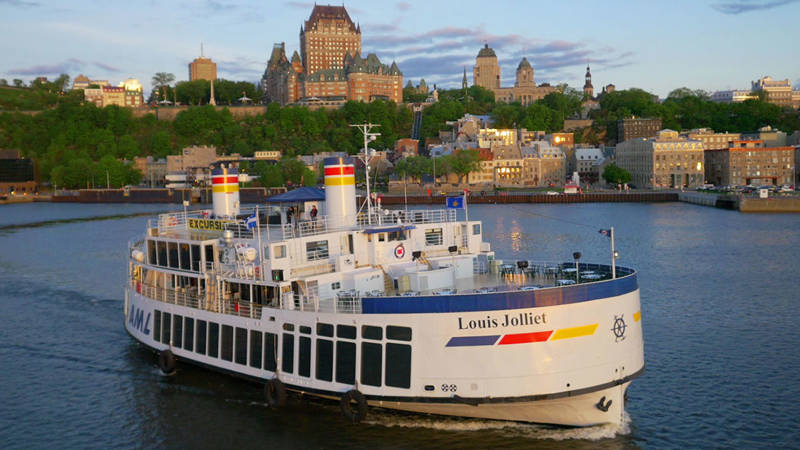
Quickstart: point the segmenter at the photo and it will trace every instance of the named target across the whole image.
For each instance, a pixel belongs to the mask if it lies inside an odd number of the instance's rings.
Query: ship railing
[[[225,299],[218,301],[207,299],[204,291],[197,292],[196,290],[191,288],[181,289],[173,289],[148,285],[133,280],[132,285],[140,294],[151,299],[165,303],[228,314],[246,318],[261,319],[263,305],[257,303],[235,299]]]
[[[334,298],[323,298],[313,295],[300,295],[289,292],[283,295],[280,305],[281,309],[295,310],[311,312],[346,313],[358,314],[362,311],[360,295],[340,295]]]
[[[400,223],[420,224],[431,223],[455,222],[457,218],[456,209],[444,209],[442,210],[414,210],[410,211],[394,210],[383,210],[389,212],[388,214],[374,213],[372,215],[362,214],[357,217],[357,225],[362,226],[386,225]]]

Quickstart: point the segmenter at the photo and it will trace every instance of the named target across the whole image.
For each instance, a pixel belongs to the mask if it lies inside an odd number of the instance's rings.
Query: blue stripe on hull
[[[362,299],[362,313],[367,314],[397,314],[442,313],[502,310],[552,306],[584,302],[617,296],[629,293],[639,289],[636,273],[622,278],[593,283],[559,287],[530,291],[517,291],[476,294],[406,297],[375,297]]]
[[[445,346],[449,347],[470,346],[490,346],[494,345],[496,341],[500,338],[500,335],[492,335],[490,336],[474,336],[452,337]]]

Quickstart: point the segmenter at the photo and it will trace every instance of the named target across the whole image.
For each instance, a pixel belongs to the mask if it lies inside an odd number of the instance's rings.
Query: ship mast
[[[361,124],[351,124],[350,127],[358,128],[363,133],[364,142],[363,153],[361,157],[365,165],[366,191],[366,198],[368,217],[368,224],[372,225],[372,210],[370,186],[369,161],[371,157],[370,150],[368,146],[369,142],[376,140],[380,133],[372,133],[371,130],[376,127],[381,126],[378,124],[365,123]]]

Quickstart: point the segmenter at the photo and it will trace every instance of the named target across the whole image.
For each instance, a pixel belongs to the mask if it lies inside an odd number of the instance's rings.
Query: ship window
[[[407,327],[391,326],[387,326],[386,332],[387,336],[387,339],[405,341],[411,341],[412,333],[411,328]]]
[[[386,234],[384,233],[379,233],[378,236],[378,242],[382,242],[386,241]]]
[[[327,381],[332,381],[333,361],[333,341],[322,339],[318,339],[316,345],[316,379]]]
[[[197,326],[196,349],[197,353],[205,355],[206,353],[207,326],[207,322],[202,320],[197,320]]]
[[[171,339],[170,340],[171,334],[171,313],[163,313],[162,319],[163,323],[162,334],[162,343],[166,343],[169,344]]]
[[[481,231],[481,225],[479,224],[474,224],[473,227],[473,235],[480,235]]]
[[[435,245],[440,245],[443,243],[442,228],[437,228],[435,229],[426,229],[425,234],[426,245],[430,246]]]
[[[307,334],[311,334],[311,327],[305,326],[300,326],[300,330],[299,328],[300,333]]]
[[[285,258],[286,256],[286,246],[284,245],[276,245],[273,250],[274,258],[277,259]]]
[[[382,345],[378,343],[363,342],[361,345],[361,355],[362,359],[361,370],[361,383],[374,386],[381,386],[382,374],[381,375],[382,360]]]
[[[173,242],[167,243],[168,255],[168,266],[171,268],[179,268],[178,253],[178,248],[177,243]]]
[[[189,244],[181,243],[183,244],[179,244],[179,250],[180,268],[184,270],[190,270],[190,251]]]
[[[283,325],[283,329],[286,331],[294,331],[294,325],[289,323],[284,323]]]
[[[341,338],[352,339],[356,339],[356,329],[354,326],[342,325],[337,325],[337,337]]]
[[[272,333],[264,333],[264,347],[266,352],[265,357],[264,365],[264,369],[270,371],[275,371],[277,367],[277,335]]]
[[[250,330],[250,366],[256,368],[261,368],[262,360],[262,332],[254,330]]]
[[[389,232],[388,235],[388,240],[391,241],[401,241],[406,239],[405,231],[403,230],[398,231]]]
[[[333,329],[334,329],[332,324],[321,323],[317,323],[317,334],[321,336],[326,336],[333,337]]]
[[[182,348],[183,325],[182,316],[178,315],[173,315],[173,345],[178,348]]]
[[[217,358],[219,354],[219,324],[211,322],[209,325],[209,331],[208,356],[212,357]]]
[[[307,260],[311,261],[314,260],[327,259],[329,255],[328,248],[328,240],[323,240],[321,241],[314,241],[306,243],[307,255]]]
[[[194,347],[194,318],[185,317],[184,320],[184,337],[183,341],[184,345],[184,349],[188,351],[193,351]]]
[[[196,271],[200,270],[201,257],[200,250],[200,245],[191,245],[191,270]]]
[[[282,353],[281,357],[282,361],[282,371],[286,373],[293,373],[294,347],[294,335],[289,333],[284,333],[282,339],[283,343],[282,348]]]
[[[385,371],[386,375],[386,386],[405,388],[410,388],[411,358],[411,345],[388,343],[386,347]]]
[[[233,361],[233,327],[228,325],[222,325],[221,342],[221,358],[226,361]]]
[[[339,282],[333,282],[335,283],[331,283],[331,290],[339,290],[341,287],[341,283]]]
[[[157,244],[158,259],[157,264],[161,266],[167,266],[167,257],[166,242],[158,241]]]
[[[206,263],[214,262],[215,260],[213,248],[213,245],[206,245],[205,248],[205,259]]]
[[[378,340],[382,340],[382,331],[383,331],[381,327],[370,326],[364,325],[362,328],[362,338],[367,339]]]
[[[355,343],[343,341],[337,341],[336,346],[336,381],[340,383],[349,384],[354,384],[355,380],[356,347]]]
[[[303,336],[299,337],[299,351],[298,372],[299,376],[310,377],[311,353],[311,338]]]
[[[157,265],[157,260],[156,245],[155,241],[151,240],[148,240],[147,243],[149,259],[149,264],[156,265]]]
[[[237,364],[245,365],[247,362],[247,329],[236,327],[235,344],[235,359]]]
[[[154,314],[154,339],[157,343],[161,341],[161,311],[155,309]]]

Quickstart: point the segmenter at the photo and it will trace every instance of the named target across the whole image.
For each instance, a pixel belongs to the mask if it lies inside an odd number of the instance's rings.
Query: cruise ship
[[[499,260],[483,237],[482,222],[468,219],[463,197],[448,198],[442,209],[391,210],[369,199],[358,209],[353,158],[343,157],[324,160],[324,189],[307,188],[272,197],[268,205],[240,208],[237,168],[223,165],[212,170],[213,209],[167,213],[150,220],[144,234],[129,244],[129,276],[125,288],[124,321],[127,332],[138,342],[158,354],[158,365],[165,374],[179,373],[181,364],[197,365],[261,383],[268,406],[280,408],[296,393],[338,401],[346,421],[360,422],[372,407],[417,413],[573,426],[622,423],[627,387],[644,369],[642,323],[636,270],[617,266],[613,250],[610,264],[581,263],[578,255],[568,255],[564,261]]]

